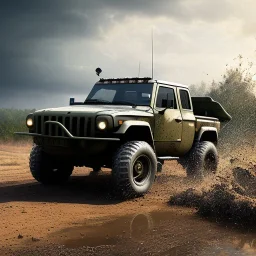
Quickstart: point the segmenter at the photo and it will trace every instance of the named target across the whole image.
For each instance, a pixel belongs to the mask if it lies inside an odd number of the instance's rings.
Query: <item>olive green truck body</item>
[[[63,159],[73,166],[85,166],[97,169],[102,167],[113,168],[113,159],[117,151],[128,142],[145,141],[152,149],[158,162],[163,164],[163,159],[177,157],[191,161],[190,153],[196,143],[207,141],[217,146],[220,122],[229,121],[231,118],[220,104],[207,97],[191,97],[187,86],[179,84],[145,78],[133,78],[131,79],[102,79],[94,85],[85,102],[76,103],[71,99],[70,106],[66,107],[38,110],[27,117],[29,132],[19,134],[33,136],[34,143],[46,154],[54,158]]]

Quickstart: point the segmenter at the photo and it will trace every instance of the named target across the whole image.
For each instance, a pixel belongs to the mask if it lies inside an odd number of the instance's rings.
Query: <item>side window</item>
[[[187,109],[191,110],[190,98],[188,92],[188,91],[180,89],[179,91],[180,95],[181,103],[183,109]]]
[[[175,97],[175,93],[173,88],[161,87],[159,87],[156,103],[156,107],[163,108],[167,108],[167,106],[170,106],[170,108],[175,109],[177,109],[177,106]]]

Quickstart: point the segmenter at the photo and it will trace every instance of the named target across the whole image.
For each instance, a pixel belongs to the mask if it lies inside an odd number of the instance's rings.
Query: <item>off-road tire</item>
[[[187,165],[186,166],[187,175],[190,177],[202,179],[207,176],[207,175],[216,173],[218,164],[218,155],[217,150],[215,146],[212,142],[204,141],[200,142],[197,142],[192,148],[187,158],[182,159],[184,160],[183,164]]]
[[[180,158],[176,161],[185,169],[187,169],[189,164],[190,159],[190,155],[188,154],[185,155],[181,157],[178,157]]]
[[[156,156],[151,146],[147,143],[143,141],[132,141],[128,142],[121,146],[114,156],[113,161],[112,175],[113,179],[113,184],[115,192],[120,198],[127,199],[137,197],[142,195],[148,192],[154,182],[157,168],[157,161]],[[141,169],[137,172],[141,165],[142,167],[142,174],[138,174],[141,170]],[[138,179],[142,179],[141,181]]]
[[[65,162],[60,163],[59,162],[57,166],[55,166],[53,157],[45,153],[40,146],[36,145],[34,145],[31,151],[30,156],[30,170],[33,177],[39,182],[43,184],[61,184],[67,181],[72,173],[73,169],[73,166]]]

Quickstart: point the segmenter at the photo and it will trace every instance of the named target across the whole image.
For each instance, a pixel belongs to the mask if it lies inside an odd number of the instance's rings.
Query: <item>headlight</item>
[[[113,120],[112,116],[104,115],[102,116],[97,116],[96,119],[96,129],[100,131],[106,131],[106,130],[108,131],[112,129],[113,129]]]
[[[29,127],[33,126],[33,122],[32,118],[28,118],[30,119],[27,119],[27,126]]]
[[[99,129],[102,130],[106,129],[107,125],[107,122],[105,121],[100,121],[97,126],[98,126]]]
[[[34,123],[33,117],[32,114],[29,114],[26,119],[26,124],[28,128],[29,128],[33,127]]]

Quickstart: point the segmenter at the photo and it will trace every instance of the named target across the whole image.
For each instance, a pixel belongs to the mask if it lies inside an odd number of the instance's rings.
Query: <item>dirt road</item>
[[[97,176],[91,174],[89,169],[81,168],[76,168],[69,183],[63,186],[53,187],[45,187],[34,181],[29,172],[28,161],[31,145],[0,145],[0,214],[1,218],[0,241],[0,255],[256,255],[256,230],[251,227],[242,229],[234,225],[223,223],[218,223],[214,220],[204,219],[198,216],[195,209],[170,206],[168,202],[171,195],[184,191],[188,188],[200,186],[187,179],[184,170],[175,162],[170,162],[164,165],[164,172],[158,175],[151,191],[145,197],[124,202],[112,197],[111,190],[111,177],[110,172],[106,170]],[[241,157],[240,152],[234,161],[251,162],[248,158],[256,159],[251,153]],[[227,163],[223,161],[223,166]]]

